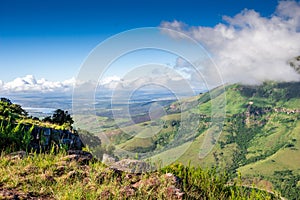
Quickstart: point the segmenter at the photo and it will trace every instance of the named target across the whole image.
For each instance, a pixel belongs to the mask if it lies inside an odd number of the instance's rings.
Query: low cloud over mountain
[[[300,54],[300,2],[292,1],[280,1],[274,14],[269,17],[264,17],[254,10],[245,10],[233,17],[223,16],[224,23],[218,23],[215,27],[189,26],[180,21],[166,22],[162,22],[160,27],[176,30],[186,34],[198,41],[206,48],[219,68],[224,81],[229,83],[236,82],[251,84],[256,84],[267,80],[284,81],[299,81],[300,77],[289,64],[288,60]],[[207,80],[213,78],[216,74],[210,73],[209,66],[205,66],[202,72]],[[169,32],[170,36],[176,39],[180,39],[182,35]],[[184,63],[181,69],[188,69],[188,66]],[[181,67],[178,64],[177,69]]]

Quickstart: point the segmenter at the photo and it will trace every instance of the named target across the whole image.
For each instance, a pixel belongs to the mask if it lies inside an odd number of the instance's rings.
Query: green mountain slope
[[[168,164],[176,158],[179,163],[190,164],[195,166],[210,167],[215,166],[218,168],[225,169],[231,172],[241,172],[244,178],[251,179],[256,178],[267,180],[272,182],[274,188],[282,192],[284,196],[294,199],[299,194],[300,174],[300,82],[281,83],[267,82],[258,86],[247,86],[237,84],[226,86],[226,111],[224,125],[220,136],[213,149],[203,158],[198,158],[201,152],[200,148],[204,141],[205,137],[208,133],[208,129],[211,124],[212,99],[209,97],[213,96],[217,99],[222,99],[223,92],[218,88],[210,92],[178,102],[172,104],[165,110],[169,115],[163,117],[156,121],[160,123],[146,122],[131,127],[132,130],[151,125],[153,129],[161,127],[159,123],[165,124],[158,132],[142,139],[134,135],[123,142],[120,142],[119,147],[126,150],[137,152],[142,154],[147,151],[156,152],[156,155],[152,156],[148,154],[152,160]],[[178,133],[181,128],[182,121],[187,114],[191,115],[201,116],[200,122],[193,127],[194,132],[190,134],[183,134],[178,137]],[[279,184],[279,178],[284,175],[295,182],[294,186],[290,182],[285,184]],[[118,133],[113,139],[118,138]],[[160,153],[159,154],[159,150],[164,150]]]
[[[300,169],[300,89],[300,83],[265,83],[264,85],[258,86],[246,86],[236,85],[228,86],[226,90],[227,103],[226,110],[226,122],[223,129],[223,132],[217,144],[211,152],[203,159],[199,159],[199,148],[206,133],[205,132],[197,138],[188,150],[183,154],[179,160],[184,163],[190,162],[194,165],[209,166],[216,166],[233,172],[238,171],[246,178],[250,179],[257,178],[268,180],[273,183],[273,187],[281,192],[286,197],[290,199],[296,199],[299,197]]]

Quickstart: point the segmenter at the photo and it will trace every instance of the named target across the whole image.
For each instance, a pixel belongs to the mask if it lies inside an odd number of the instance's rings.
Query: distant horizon
[[[72,113],[72,93],[59,93],[48,94],[26,93],[20,94],[16,93],[14,94],[4,95],[0,96],[9,99],[13,102],[12,103],[21,105],[23,109],[27,111],[30,116],[42,118],[49,115],[53,113],[54,110],[59,109],[67,110],[70,113]],[[145,104],[158,102],[165,101],[174,101],[179,99],[173,94],[169,93],[165,91],[160,93],[159,91],[146,92],[144,91],[135,91],[139,94],[132,95],[129,99],[125,98],[123,99],[119,95],[118,98],[113,101],[110,94],[113,92],[111,91],[106,91],[108,95],[104,96],[102,94],[96,93],[95,101],[94,105],[98,108],[95,109],[105,109],[110,110],[105,106],[112,104],[116,104],[113,106],[126,106],[132,104]],[[84,99],[81,100],[85,103]],[[188,94],[186,97],[190,97]]]

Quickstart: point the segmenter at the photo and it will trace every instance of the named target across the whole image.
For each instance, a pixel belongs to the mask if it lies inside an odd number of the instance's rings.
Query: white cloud
[[[72,89],[74,82],[75,84],[75,80],[73,77],[72,79],[61,82],[55,82],[49,81],[45,79],[36,80],[34,76],[32,75],[28,75],[24,77],[19,77],[15,79],[12,81],[5,83],[2,81],[0,81],[0,90],[4,92],[12,93],[19,92],[39,92],[43,93],[52,92],[64,92],[69,91]]]
[[[150,66],[140,69],[136,69],[136,71],[126,76],[121,78],[117,76],[106,77],[100,80],[98,84],[98,89],[117,90],[122,90],[127,91],[139,89],[148,89],[152,88],[157,89],[160,87],[168,88],[171,90],[181,90],[185,91],[189,88],[195,88],[185,75],[179,71],[179,73],[167,67],[156,66]],[[73,86],[76,85],[77,92],[81,92],[94,91],[97,86],[97,82],[90,81],[82,82],[78,81],[74,78],[60,82],[58,81],[49,81],[43,78],[38,80],[32,75],[28,75],[24,77],[19,77],[9,82],[4,82],[0,80],[0,91],[3,93],[10,94],[23,92],[28,93],[59,93],[72,92]]]
[[[288,60],[296,56],[300,55],[300,2],[292,1],[280,1],[274,14],[269,17],[263,17],[258,13],[253,10],[245,10],[233,17],[223,16],[224,22],[219,24],[214,27],[190,27],[183,23],[178,21],[168,22],[162,22],[161,27],[168,28],[183,32],[200,42],[211,54],[215,62],[219,68],[225,82],[240,82],[250,84],[260,83],[265,80],[288,81],[299,81],[300,77],[288,64]],[[210,73],[209,65],[202,72],[206,79],[213,79],[214,74]],[[181,38],[181,36],[172,34],[171,37],[177,38]],[[182,67],[187,69],[186,64]]]
[[[183,73],[178,72],[171,68],[166,66],[153,64],[153,65],[149,64],[149,65],[136,68],[128,73],[122,78],[110,77],[110,83],[106,82],[107,79],[103,79],[102,84],[103,82],[107,83],[101,86],[111,89],[118,93],[124,91],[125,93],[129,93],[137,90],[141,90],[148,91],[146,90],[161,91],[165,91],[167,90],[173,92],[177,95],[180,96],[188,93],[192,94],[192,90],[194,86],[189,80],[189,78],[185,77]]]
[[[122,82],[121,78],[117,76],[113,75],[115,76],[106,77],[100,80],[98,85],[99,85],[103,88],[109,89],[113,89],[117,87],[120,82]]]
[[[100,80],[100,85],[104,85],[115,81],[117,82],[121,80],[120,77],[119,77],[115,75],[113,76],[107,77],[102,80]]]

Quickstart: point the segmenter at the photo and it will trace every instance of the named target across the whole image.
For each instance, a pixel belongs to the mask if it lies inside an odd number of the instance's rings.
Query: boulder
[[[103,153],[105,154],[103,154],[102,162],[107,165],[111,165],[115,163],[116,163],[116,158],[113,157],[108,154]]]
[[[95,160],[95,159],[92,155],[91,153],[85,151],[77,150],[69,150],[67,153],[69,154],[61,159],[63,161],[67,161],[72,162],[70,161],[75,161],[81,164],[87,164],[91,161]]]
[[[24,151],[16,151],[18,152],[14,152],[7,155],[7,157],[11,160],[22,159],[26,157],[27,155],[28,154]]]
[[[155,167],[151,165],[150,164],[143,161],[137,160],[127,159],[123,159],[125,160],[121,160],[111,165],[110,168],[116,170],[122,171],[130,173],[141,173],[145,172],[154,171],[155,169]]]

